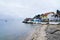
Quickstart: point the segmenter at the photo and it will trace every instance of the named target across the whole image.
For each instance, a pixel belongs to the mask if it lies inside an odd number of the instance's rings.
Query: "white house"
[[[50,13],[48,16],[49,20],[49,24],[59,24],[59,20],[60,18],[59,17],[55,17],[56,14]]]
[[[52,15],[56,14],[53,12],[49,12],[49,14],[47,16],[50,22],[52,19],[52,21],[56,18]]]

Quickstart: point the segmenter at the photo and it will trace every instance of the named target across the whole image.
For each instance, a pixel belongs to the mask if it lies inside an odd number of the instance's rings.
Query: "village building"
[[[41,19],[37,18],[39,19],[34,18],[36,19],[33,19],[33,23],[41,23]]]
[[[52,12],[48,12],[40,15],[41,14],[36,15],[32,18],[27,18],[23,21],[26,23],[37,23],[46,24],[50,23],[48,24],[59,24],[60,22],[60,11],[58,9],[56,13]]]
[[[49,24],[60,24],[60,11],[58,9],[57,12],[54,14],[50,16],[50,19]]]
[[[23,23],[27,23],[31,22],[32,18],[28,18],[24,19]]]
[[[50,16],[49,19],[50,22],[59,22],[60,20],[60,11],[58,9],[57,12],[55,14],[47,15]]]
[[[45,22],[49,22],[49,19],[50,21],[53,14],[54,16],[54,12],[48,12],[46,13],[41,15],[42,21]]]
[[[34,22],[32,23],[41,23],[41,18],[39,13],[38,15],[34,16],[32,21]]]
[[[54,12],[49,12],[47,15],[47,19],[48,17],[50,23],[50,21],[54,21],[56,19],[54,18],[56,17],[52,16],[56,14]]]

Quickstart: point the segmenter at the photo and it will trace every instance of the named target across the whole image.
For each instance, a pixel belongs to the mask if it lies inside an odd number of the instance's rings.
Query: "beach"
[[[60,25],[52,25],[49,24],[45,25],[41,25],[37,27],[31,32],[30,32],[29,36],[25,39],[28,40],[60,40],[60,36],[59,38],[60,34]]]

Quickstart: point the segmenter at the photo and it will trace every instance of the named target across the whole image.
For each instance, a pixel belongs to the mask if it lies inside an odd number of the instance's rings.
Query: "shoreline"
[[[42,25],[37,27],[35,29],[29,33],[30,34],[27,38],[26,40],[40,40],[38,39],[42,40],[46,40],[46,36],[45,38],[46,35],[45,30],[47,26],[48,25]],[[45,26],[45,27],[44,28],[44,26]]]
[[[32,31],[29,32],[27,37],[26,40],[31,40],[32,39],[32,35],[35,35],[33,34],[37,31],[35,30],[39,27],[35,27]]]
[[[57,37],[53,35],[56,35],[55,32],[59,31],[60,33],[60,25],[48,25],[50,24],[45,25],[47,24],[36,27],[33,31],[31,31],[26,39],[27,40],[52,40],[52,39],[55,40],[54,36],[55,37]],[[58,35],[60,36],[59,33]],[[60,40],[59,37],[58,39]],[[56,31],[56,30],[57,30],[58,31]],[[50,34],[50,32],[51,32],[51,33]],[[51,37],[52,37],[53,38],[51,38]],[[57,39],[56,38],[56,40],[57,40]]]

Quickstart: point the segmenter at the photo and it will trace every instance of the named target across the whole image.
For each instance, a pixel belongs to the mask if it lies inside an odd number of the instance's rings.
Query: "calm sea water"
[[[29,24],[24,24],[23,25],[22,20],[10,20],[4,21],[6,20],[0,20],[0,40],[24,40],[30,31],[32,31],[35,25]]]

